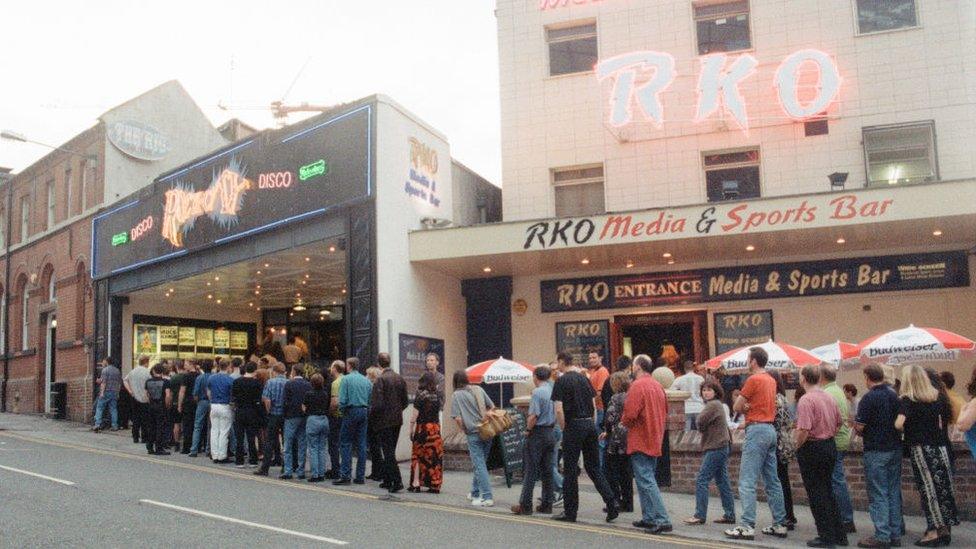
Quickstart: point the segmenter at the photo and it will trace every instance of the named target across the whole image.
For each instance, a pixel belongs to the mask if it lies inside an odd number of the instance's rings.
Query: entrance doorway
[[[677,313],[629,315],[616,316],[614,320],[616,331],[616,347],[620,353],[633,357],[639,354],[647,354],[657,362],[667,345],[673,346],[679,357],[678,364],[686,360],[691,360],[699,364],[706,360],[708,355],[707,322],[707,311],[690,311]]]
[[[52,385],[56,379],[56,336],[57,320],[55,315],[50,315],[46,318],[45,327],[45,358],[44,362],[45,372],[45,413],[48,414],[52,413],[52,402],[51,395]]]

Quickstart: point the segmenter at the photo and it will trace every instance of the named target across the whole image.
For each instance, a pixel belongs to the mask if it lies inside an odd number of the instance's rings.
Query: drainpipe
[[[10,254],[11,238],[11,227],[12,185],[9,168],[0,168],[0,181],[5,182],[6,186],[5,213],[6,211],[5,246],[4,256],[5,260],[4,291],[2,303],[3,310],[3,380],[0,389],[0,410],[7,412],[7,400],[9,369],[9,307],[11,260]]]

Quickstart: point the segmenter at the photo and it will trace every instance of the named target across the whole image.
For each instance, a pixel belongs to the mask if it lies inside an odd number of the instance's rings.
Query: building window
[[[703,158],[706,182],[707,198],[709,202],[754,198],[761,196],[760,183],[760,153],[758,149],[704,153]]]
[[[587,167],[553,170],[553,181],[555,200],[555,216],[560,217],[574,217],[600,214],[605,213],[604,178],[604,171],[602,166]]]
[[[72,172],[71,168],[67,168],[64,173],[64,191],[63,195],[65,198],[65,213],[64,218],[66,219],[71,217],[72,211]]]
[[[864,128],[864,143],[868,177],[868,186],[879,186],[926,182],[938,180],[938,169],[935,150],[934,127],[932,122],[920,123],[881,127]]]
[[[54,302],[57,300],[56,293],[56,280],[53,271],[49,274],[47,290],[48,296],[48,302]]]
[[[47,223],[46,228],[49,229],[55,225],[56,217],[56,195],[55,182],[53,179],[48,181],[46,187],[47,209]]]
[[[29,296],[26,284],[23,284],[21,291],[21,349],[26,351],[29,347]]]
[[[547,41],[549,49],[549,72],[550,76],[592,71],[598,60],[598,53],[596,23],[589,23],[570,27],[546,28]]]
[[[749,10],[749,2],[745,0],[732,2],[714,3],[703,3],[694,6],[694,15],[697,35],[698,51],[699,56],[714,53],[751,49]]]
[[[857,21],[859,34],[866,34],[914,27],[918,26],[918,19],[917,8],[915,0],[856,0]]]
[[[30,235],[29,231],[30,209],[30,196],[25,196],[21,198],[21,212],[20,235],[20,242],[26,242]]]

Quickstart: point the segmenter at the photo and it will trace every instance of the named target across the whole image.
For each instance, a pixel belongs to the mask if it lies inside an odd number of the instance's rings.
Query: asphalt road
[[[310,546],[391,547],[417,546],[440,547],[593,547],[609,545],[616,547],[703,547],[701,540],[651,538],[639,531],[583,524],[563,524],[539,517],[517,517],[473,509],[413,501],[382,501],[375,495],[294,481],[286,482],[245,474],[225,467],[191,464],[166,458],[31,437],[29,432],[0,432],[0,547],[129,547],[139,542],[157,547],[228,547]]]

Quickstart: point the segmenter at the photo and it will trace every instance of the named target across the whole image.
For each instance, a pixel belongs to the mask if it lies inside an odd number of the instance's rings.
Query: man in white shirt
[[[695,364],[691,361],[685,361],[684,366],[685,374],[676,378],[671,387],[672,389],[684,391],[690,393],[690,397],[684,401],[685,420],[685,431],[692,431],[697,430],[697,418],[704,406],[700,391],[701,386],[704,382],[703,377],[695,373]]]
[[[138,365],[131,370],[123,379],[124,386],[133,399],[132,422],[132,435],[134,443],[145,442],[149,434],[146,416],[149,399],[145,387],[145,383],[151,376],[148,366],[149,362],[149,356],[143,355],[138,358]]]

